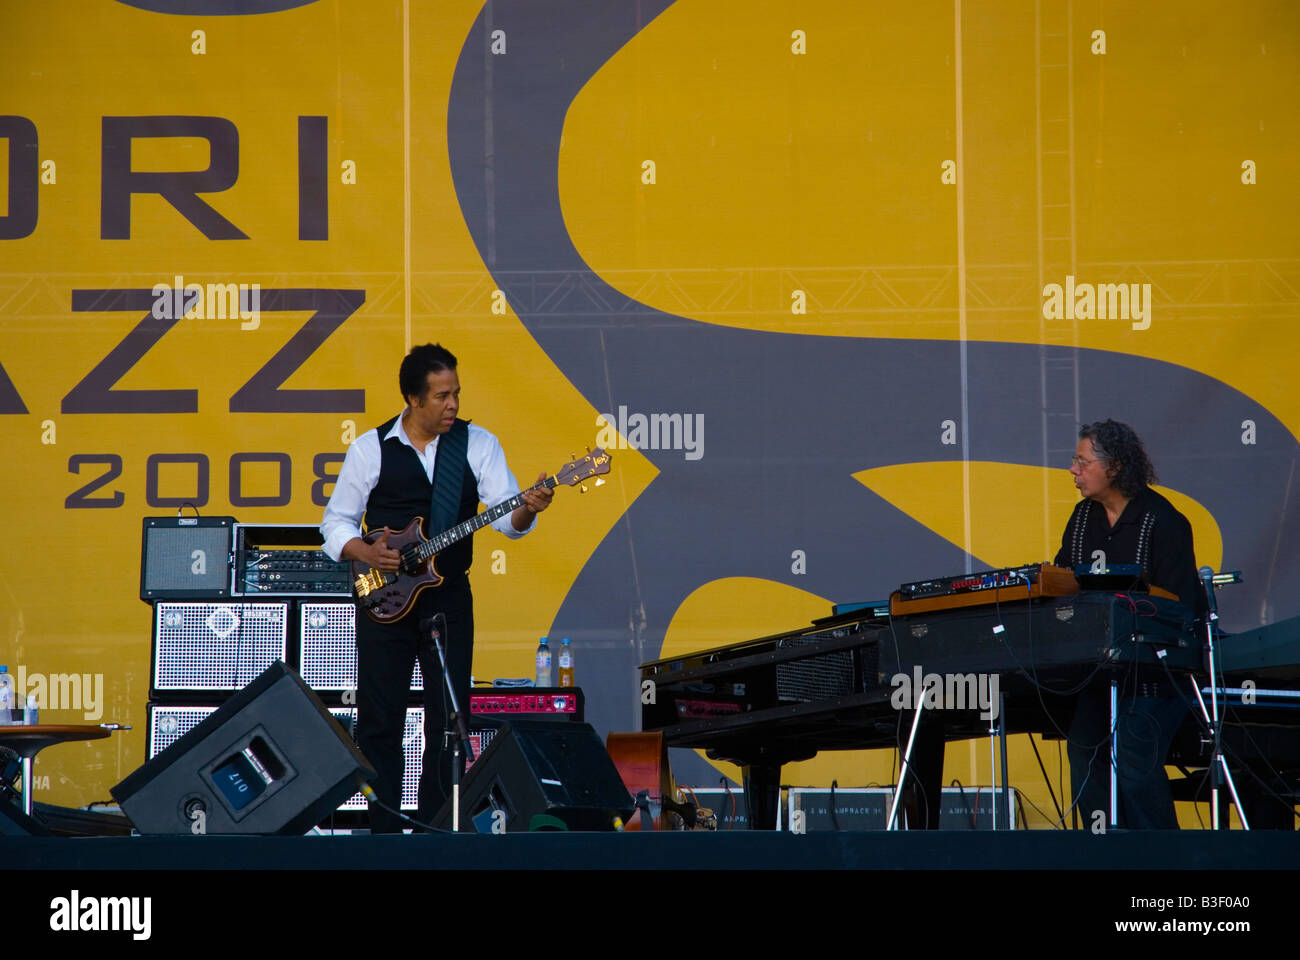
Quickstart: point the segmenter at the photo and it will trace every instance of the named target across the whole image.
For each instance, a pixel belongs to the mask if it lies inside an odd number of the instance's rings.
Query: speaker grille
[[[286,659],[287,647],[288,603],[244,603],[159,602],[155,604],[153,686],[155,690],[192,691],[233,691],[242,688],[276,661]]]
[[[327,602],[320,603],[302,602],[300,606],[300,673],[306,683],[315,690],[331,692],[356,689],[355,605],[351,603]],[[423,682],[418,659],[411,677],[411,690],[423,691]]]
[[[149,708],[150,717],[149,760],[156,756],[214,712],[217,708],[212,706],[164,707],[151,704]]]
[[[289,604],[188,604],[161,602],[153,607],[153,688],[174,691],[232,691],[242,688],[274,662],[284,659],[288,648],[285,630],[289,624]]]
[[[775,669],[775,679],[777,698],[782,701],[810,702],[833,699],[855,693],[853,650],[841,650],[817,656],[777,663]],[[814,647],[824,638],[816,637],[791,637],[778,642],[778,649],[793,647]]]
[[[232,518],[145,518],[141,575],[141,600],[170,599],[214,600],[230,596],[231,583],[230,552]]]

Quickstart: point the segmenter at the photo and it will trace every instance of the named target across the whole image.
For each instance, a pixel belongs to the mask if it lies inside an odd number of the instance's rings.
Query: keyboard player
[[[1187,519],[1150,486],[1157,478],[1140,438],[1127,424],[1106,420],[1082,426],[1070,471],[1081,498],[1065,528],[1055,563],[1070,568],[1080,563],[1139,564],[1148,582],[1176,594],[1181,602],[1201,615],[1206,605],[1196,566],[1191,526]],[[1133,829],[1178,829],[1165,763],[1171,742],[1188,711],[1188,704],[1164,672],[1153,668],[1135,671],[1121,687],[1116,729],[1118,748],[1116,763],[1119,805],[1118,826]],[[1110,676],[1099,675],[1078,695],[1067,737],[1073,801],[1087,823],[1097,810],[1109,811],[1110,713]]]
[[[1205,610],[1204,594],[1197,575],[1190,522],[1165,498],[1150,487],[1157,477],[1140,438],[1130,426],[1111,419],[1083,425],[1069,471],[1081,497],[1063,533],[1056,566],[1140,564],[1148,583],[1168,591],[1199,615]],[[1118,826],[1133,829],[1178,829],[1165,763],[1171,742],[1188,711],[1188,703],[1160,668],[1141,668],[1124,675],[1115,732],[1117,736]],[[1099,672],[1061,711],[1060,723],[1070,719],[1067,730],[1073,804],[1088,825],[1101,810],[1109,823],[1110,674]],[[945,739],[941,718],[923,715],[913,748],[911,771],[901,797],[910,828],[938,828]],[[905,745],[909,723],[900,724],[900,748]]]

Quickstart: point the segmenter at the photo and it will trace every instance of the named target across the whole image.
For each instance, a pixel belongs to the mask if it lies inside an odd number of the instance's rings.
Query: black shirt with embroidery
[[[1104,551],[1106,564],[1140,564],[1149,583],[1176,594],[1181,602],[1198,612],[1204,605],[1195,560],[1191,524],[1164,496],[1149,488],[1144,488],[1127,504],[1113,527],[1109,524],[1105,508],[1098,502],[1084,498],[1077,505],[1063,533],[1061,548],[1054,561],[1056,565],[1067,567],[1094,562],[1094,551]]]

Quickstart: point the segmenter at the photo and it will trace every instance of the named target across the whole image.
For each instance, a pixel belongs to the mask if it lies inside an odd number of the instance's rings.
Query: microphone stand
[[[1220,685],[1216,671],[1215,640],[1215,626],[1218,621],[1215,587],[1218,582],[1231,583],[1240,581],[1240,573],[1216,576],[1208,566],[1203,566],[1198,571],[1207,599],[1207,616],[1205,622],[1205,632],[1208,649],[1208,658],[1212,715],[1207,709],[1195,677],[1190,679],[1204,719],[1210,726],[1213,745],[1210,761],[1212,830],[1220,830],[1219,792],[1221,771],[1236,806],[1244,830],[1250,829],[1245,812],[1223,752],[1221,731],[1222,725],[1219,708]]]
[[[444,732],[444,745],[450,737],[453,745],[452,762],[452,811],[453,817],[452,832],[460,832],[460,810],[461,750],[472,761],[474,757],[467,724],[457,698],[443,645],[442,633],[437,625],[441,621],[443,630],[447,630],[445,614],[440,612],[431,617],[421,621],[421,629],[429,631],[430,638],[439,658],[449,711]]]

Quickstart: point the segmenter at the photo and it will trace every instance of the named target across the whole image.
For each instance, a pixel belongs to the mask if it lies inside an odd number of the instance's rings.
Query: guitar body
[[[393,573],[383,573],[359,561],[351,561],[351,571],[355,581],[365,580],[371,587],[370,593],[358,598],[359,604],[372,619],[384,623],[396,621],[409,611],[419,593],[427,588],[440,586],[444,579],[436,569],[436,555],[425,560],[408,564],[404,559],[403,569]],[[415,555],[417,548],[428,540],[423,534],[423,517],[415,517],[403,530],[395,532],[386,526],[367,532],[363,540],[372,544],[388,533],[387,545],[405,557]]]

